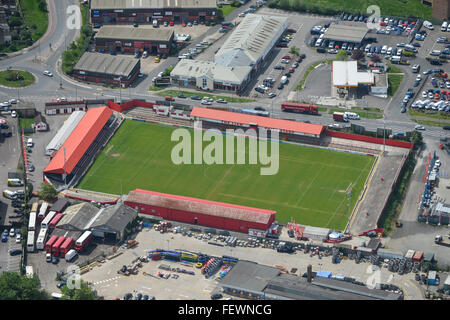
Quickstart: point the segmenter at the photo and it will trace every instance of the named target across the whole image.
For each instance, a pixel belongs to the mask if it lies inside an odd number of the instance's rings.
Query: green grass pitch
[[[260,176],[260,165],[174,165],[171,160],[171,150],[177,143],[170,140],[173,127],[126,120],[96,160],[83,179],[77,187],[83,189],[116,194],[125,194],[136,188],[230,203],[273,210],[277,211],[276,220],[281,223],[289,222],[291,217],[301,224],[324,227],[342,230],[346,225],[348,218],[347,200],[345,192],[350,183],[354,183],[351,209],[355,205],[375,159],[371,157],[283,143],[280,144],[280,153],[279,172],[274,176]]]

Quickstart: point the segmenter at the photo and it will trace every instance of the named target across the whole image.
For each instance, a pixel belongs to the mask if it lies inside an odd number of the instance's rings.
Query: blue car
[[[7,236],[6,235],[2,235],[2,237],[1,241],[3,242],[7,242]]]
[[[52,264],[58,264],[59,260],[59,258],[57,257],[53,257],[52,260]]]

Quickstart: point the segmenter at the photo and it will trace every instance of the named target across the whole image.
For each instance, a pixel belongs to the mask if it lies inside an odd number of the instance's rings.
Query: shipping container
[[[412,260],[414,261],[421,262],[423,260],[424,252],[422,251],[416,251],[414,255],[413,256]]]
[[[51,253],[51,249],[53,245],[59,237],[60,236],[54,235],[52,236],[51,236],[49,240],[45,243],[45,249],[47,253]]]
[[[411,260],[412,260],[413,256],[414,256],[415,252],[414,250],[408,250],[406,254],[405,253],[405,258]]]
[[[399,252],[395,252],[384,249],[378,249],[377,252],[378,256],[383,259],[401,259],[403,258],[403,254]]]
[[[59,254],[61,245],[64,243],[65,239],[65,237],[64,236],[60,236],[55,242],[52,246],[51,252],[53,256],[58,256]]]
[[[60,247],[59,256],[61,257],[65,257],[69,250],[73,248],[74,244],[74,240],[72,238],[68,237],[69,238],[66,238],[62,245]]]

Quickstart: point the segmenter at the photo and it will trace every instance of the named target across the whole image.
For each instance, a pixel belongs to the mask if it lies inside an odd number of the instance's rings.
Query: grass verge
[[[30,128],[33,123],[34,125],[34,118],[19,118],[19,123],[21,128],[26,129],[26,128]]]
[[[394,74],[387,73],[388,79],[388,95],[389,97],[393,97],[394,96],[402,81],[404,77],[404,75]]]
[[[201,97],[208,97],[214,99],[214,100],[221,99],[226,100],[224,101],[239,103],[251,102],[255,101],[253,99],[241,98],[225,96],[210,94],[202,92],[196,92],[177,90],[167,90],[156,93],[156,95],[164,97],[165,96],[171,96],[176,98],[179,94],[182,94],[188,97],[195,95],[197,95]]]
[[[233,11],[237,8],[238,7],[236,7],[229,5],[222,5],[219,9],[222,13],[223,18],[225,18]]]
[[[160,87],[156,86],[153,84],[149,87],[149,91],[160,91],[165,89],[164,87]]]
[[[391,195],[381,216],[379,221],[378,226],[385,229],[386,237],[395,231],[395,223],[401,211],[403,203],[410,180],[411,177],[416,164],[416,160],[415,156],[413,152],[411,152],[400,175],[399,175],[397,183]]]
[[[24,87],[29,85],[35,82],[35,77],[30,73],[26,71],[18,70],[3,70],[5,71],[0,71],[0,84],[9,87]]]
[[[448,122],[437,121],[429,120],[411,119],[413,121],[421,125],[433,126],[438,127],[442,127],[446,125],[450,125]]]
[[[442,120],[450,120],[450,117],[448,113],[446,112],[439,111],[419,110],[409,109],[409,111],[408,111],[411,116],[417,116],[430,118]]]

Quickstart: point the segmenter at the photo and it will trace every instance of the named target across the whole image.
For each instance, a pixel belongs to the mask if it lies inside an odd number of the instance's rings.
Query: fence
[[[377,138],[366,136],[359,135],[340,132],[327,130],[326,133],[327,136],[351,140],[362,141],[381,145],[385,143],[386,145],[391,146],[404,148],[411,149],[414,147],[414,144],[409,142],[399,141],[388,139]]]

